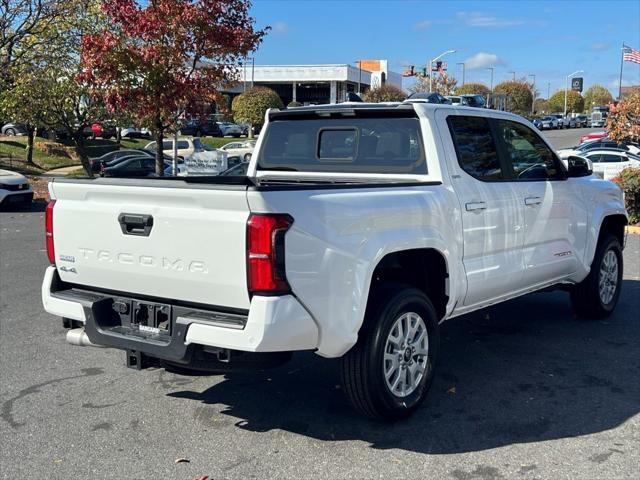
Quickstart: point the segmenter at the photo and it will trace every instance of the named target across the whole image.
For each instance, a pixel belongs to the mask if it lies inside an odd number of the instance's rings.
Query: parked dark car
[[[406,99],[409,101],[414,101],[426,103],[447,104],[451,104],[451,101],[438,93],[432,92],[433,93],[423,92],[416,92],[418,93],[413,93]]]
[[[584,128],[588,126],[589,124],[589,118],[585,115],[579,115],[575,117],[576,125],[579,128]]]
[[[146,177],[155,174],[155,159],[145,156],[136,156],[138,157],[126,158],[121,161],[116,160],[117,164],[108,167],[103,170],[103,175],[106,177]]]
[[[219,125],[212,119],[201,120],[197,119],[191,119],[184,124],[180,129],[180,135],[192,135],[197,137],[202,136],[210,136],[219,137],[223,136]]]
[[[99,172],[102,166],[114,160],[135,155],[143,155],[151,157],[149,158],[154,158],[154,153],[147,150],[139,149],[122,149],[109,152],[99,157],[89,159],[89,161],[93,172]]]
[[[25,125],[18,123],[11,123],[11,122],[2,126],[1,131],[2,135],[12,136],[19,135],[25,135],[28,133]]]

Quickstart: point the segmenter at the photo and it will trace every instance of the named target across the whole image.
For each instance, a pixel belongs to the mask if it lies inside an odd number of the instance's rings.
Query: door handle
[[[542,203],[542,198],[540,197],[535,196],[533,197],[526,197],[524,200],[525,205],[537,205]]]
[[[485,202],[470,202],[465,204],[466,211],[473,211],[484,210],[487,208]]]
[[[149,236],[151,230],[153,226],[153,217],[150,215],[122,213],[118,216],[118,221],[121,227],[122,233],[126,235]]]

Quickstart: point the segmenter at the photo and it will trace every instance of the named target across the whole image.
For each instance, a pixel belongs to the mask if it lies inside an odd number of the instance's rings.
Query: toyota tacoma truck
[[[103,346],[125,350],[127,365],[141,369],[149,365],[216,371],[238,368],[261,368],[282,363],[295,351],[312,351],[325,358],[341,357],[344,391],[357,410],[371,417],[393,419],[410,415],[424,399],[433,380],[438,350],[438,327],[443,321],[535,291],[556,288],[568,290],[575,314],[591,319],[609,316],[617,304],[622,283],[626,214],[620,188],[593,175],[584,157],[569,157],[566,167],[529,121],[515,115],[491,110],[414,102],[382,104],[353,103],[267,111],[265,125],[245,176],[154,178],[55,179],[49,186],[51,200],[46,211],[46,244],[49,260],[41,290],[45,311],[63,318],[69,344]]]

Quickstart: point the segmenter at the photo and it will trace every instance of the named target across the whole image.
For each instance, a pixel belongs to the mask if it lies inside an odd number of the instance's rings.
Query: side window
[[[163,140],[163,150],[173,150],[173,141],[171,140],[167,141],[166,139],[164,142]]]
[[[553,152],[535,132],[526,126],[516,122],[501,120],[497,122],[499,134],[504,143],[507,155],[506,161],[511,164],[516,180],[535,180],[558,179],[563,177],[558,167],[556,158]]]
[[[491,131],[488,119],[483,117],[467,116],[448,116],[449,127],[453,140],[459,164],[466,173],[480,180],[488,181],[505,179],[499,160],[497,149]]]
[[[608,163],[619,163],[625,161],[626,159],[619,155],[603,154],[602,157],[601,162]]]
[[[601,154],[593,154],[585,156],[594,163],[599,163],[601,160]]]
[[[126,166],[126,170],[135,170],[141,168],[141,161],[139,160],[136,160],[132,161]]]
[[[184,149],[188,149],[189,147],[189,143],[186,141],[180,141],[180,139],[177,143],[177,149],[179,150]],[[194,140],[194,147],[196,143]],[[173,145],[171,143],[171,149]]]

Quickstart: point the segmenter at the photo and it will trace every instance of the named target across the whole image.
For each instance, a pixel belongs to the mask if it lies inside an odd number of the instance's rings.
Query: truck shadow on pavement
[[[586,322],[573,318],[567,294],[562,292],[534,294],[446,322],[441,328],[441,347],[437,375],[428,398],[416,414],[407,420],[396,423],[374,422],[361,417],[350,408],[339,385],[339,364],[337,360],[324,360],[312,354],[300,354],[284,367],[260,373],[227,375],[223,381],[203,392],[186,391],[174,392],[170,396],[215,405],[222,415],[230,416],[238,428],[258,432],[280,429],[320,440],[361,440],[381,449],[395,448],[424,453],[439,454],[477,451],[513,444],[580,436],[614,428],[640,412],[640,350],[636,347],[640,342],[640,281],[625,280],[621,300],[614,316],[607,320]]]

